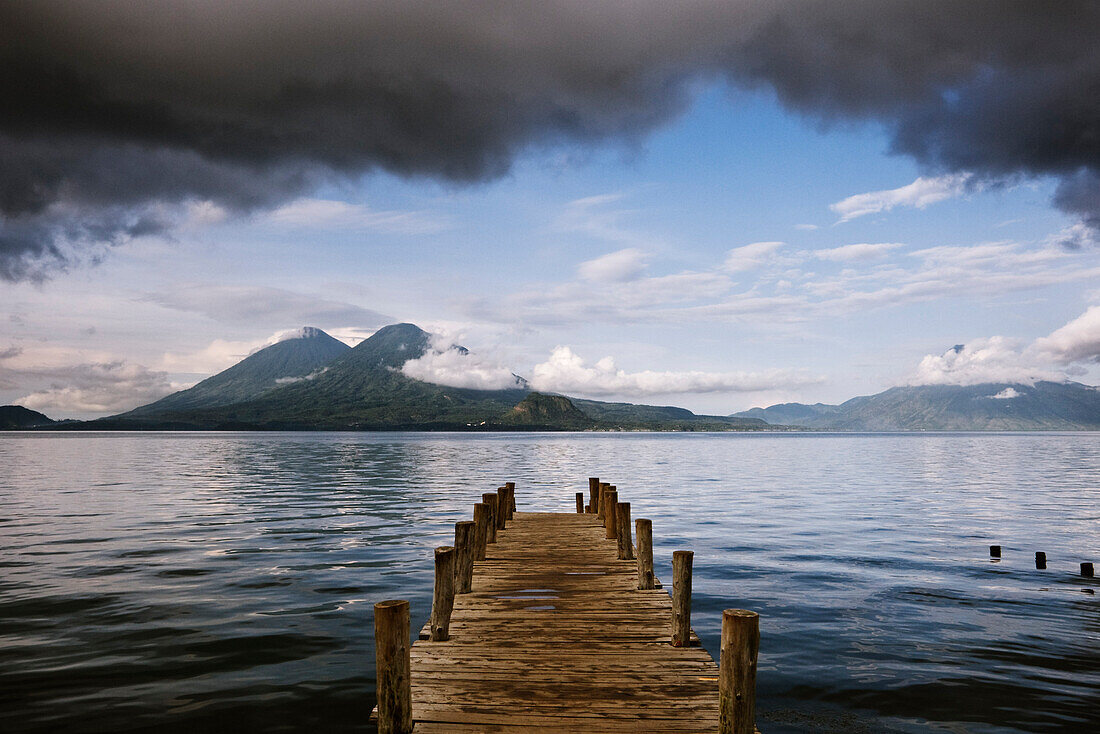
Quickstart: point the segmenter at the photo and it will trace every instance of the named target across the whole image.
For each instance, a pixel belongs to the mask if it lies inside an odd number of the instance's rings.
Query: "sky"
[[[316,326],[353,345],[387,323],[412,322],[439,335],[437,350],[405,369],[419,379],[464,386],[503,387],[515,372],[539,389],[590,398],[676,405],[715,415],[781,402],[838,402],[898,385],[1066,380],[1100,384],[1100,64],[1095,36],[1100,6],[1070,2],[1037,8],[1035,3],[472,3],[456,4],[318,2],[307,16],[292,2],[14,2],[0,8],[0,63],[15,71],[1,81],[0,144],[0,403],[18,403],[53,416],[86,418],[129,410],[212,375],[300,326]]]

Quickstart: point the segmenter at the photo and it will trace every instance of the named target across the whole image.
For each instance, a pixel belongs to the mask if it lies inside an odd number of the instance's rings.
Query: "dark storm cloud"
[[[81,244],[108,243],[171,226],[155,206],[208,199],[237,212],[272,206],[328,177],[380,170],[466,183],[504,175],[518,152],[531,146],[640,137],[682,111],[699,82],[723,77],[737,84],[771,86],[787,106],[820,119],[878,120],[892,133],[894,148],[934,170],[969,170],[981,177],[1049,174],[1063,178],[1055,203],[1097,225],[1096,178],[1100,169],[1100,48],[1100,4],[1084,2],[583,2],[474,2],[452,3],[254,0],[236,1],[7,0],[0,8],[0,201],[0,275],[10,279],[31,276],[45,261],[64,262]]]

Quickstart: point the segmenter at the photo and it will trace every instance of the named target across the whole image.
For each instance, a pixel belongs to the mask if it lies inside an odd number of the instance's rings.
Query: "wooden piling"
[[[640,519],[636,520],[637,549],[638,589],[651,590],[655,588],[655,579],[653,561],[652,534],[652,522],[648,519]]]
[[[755,734],[755,688],[757,661],[759,646],[759,616],[755,612],[738,609],[728,609],[723,612],[719,669],[719,734]]]
[[[497,520],[498,506],[498,495],[495,493],[484,493],[482,496],[482,501],[488,508],[488,516],[486,528],[486,543],[491,544],[496,543]]]
[[[388,600],[374,604],[378,728],[379,734],[410,734],[413,730],[412,707],[411,702],[410,621],[409,602],[405,600]]]
[[[471,521],[463,521],[455,524],[455,582],[456,592],[460,594],[470,593],[472,586],[472,575],[475,550],[476,524]]]
[[[507,522],[509,515],[507,509],[509,502],[508,490],[506,486],[501,486],[496,490],[497,500],[496,526],[498,530],[502,530],[506,529]]]
[[[599,485],[599,489],[597,503],[597,514],[601,520],[605,519],[606,509],[606,495],[610,490],[610,484],[602,481]]]
[[[509,500],[507,504],[507,519],[511,519],[516,509],[515,494],[515,488],[516,486],[514,482],[506,482],[505,485],[509,495]]]
[[[685,647],[690,645],[691,588],[693,552],[680,550],[673,553],[673,576],[671,644],[676,647]]]
[[[990,556],[993,558],[1001,558],[1001,545],[991,545],[989,548]]]
[[[432,609],[430,617],[430,640],[435,641],[446,641],[449,637],[449,625],[454,603],[455,589],[455,549],[450,546],[443,546],[435,549],[435,579]]]
[[[605,494],[604,499],[606,503],[604,516],[605,536],[606,539],[616,539],[618,529],[616,521],[616,510],[618,503],[618,498],[617,491],[610,489]]]
[[[489,509],[485,503],[475,503],[473,516],[476,526],[475,534],[474,561],[484,561],[486,556],[487,535],[488,531]]]
[[[1082,562],[1080,565],[1080,573],[1082,577],[1090,578],[1094,578],[1094,564],[1091,562]]]
[[[578,492],[575,494],[576,504],[576,510],[577,514],[584,514],[584,492]]]
[[[1035,565],[1037,570],[1042,570],[1047,568],[1047,562],[1046,553],[1041,551],[1035,553]]]
[[[633,550],[631,522],[630,515],[630,503],[623,503],[621,502],[617,504],[616,513],[617,534],[618,546],[618,556],[620,560],[634,560],[635,556]]]
[[[596,513],[598,506],[597,502],[598,500],[599,486],[600,482],[598,477],[589,477],[589,504],[588,513]]]

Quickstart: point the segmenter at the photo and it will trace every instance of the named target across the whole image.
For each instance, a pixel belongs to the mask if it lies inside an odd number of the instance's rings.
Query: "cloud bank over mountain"
[[[1095,42],[1100,6],[1092,2],[809,2],[558,2],[531,4],[488,1],[454,4],[321,0],[305,6],[288,0],[258,2],[9,0],[0,7],[0,94],[5,101],[0,121],[0,277],[11,280],[41,277],[52,268],[101,255],[103,247],[138,236],[171,232],[196,204],[232,213],[279,208],[330,181],[376,171],[462,183],[502,177],[522,152],[548,146],[636,140],[679,115],[702,85],[721,79],[738,86],[773,88],[784,105],[818,120],[869,120],[882,124],[896,152],[913,157],[940,186],[931,196],[953,195],[958,186],[1018,177],[1053,176],[1060,182],[1053,203],[1094,231],[1100,227],[1100,63]],[[905,193],[848,203],[842,218],[927,201],[927,194]]]

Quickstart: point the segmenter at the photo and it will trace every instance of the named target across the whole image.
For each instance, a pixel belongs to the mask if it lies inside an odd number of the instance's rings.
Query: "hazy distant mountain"
[[[0,430],[19,430],[54,424],[56,422],[41,413],[17,405],[0,406]]]
[[[807,405],[792,403],[744,411],[734,416],[760,418],[768,422],[815,428],[868,431],[913,430],[1100,430],[1100,392],[1097,388],[1073,382],[1038,382],[1033,385],[1022,384],[938,385],[896,387],[874,395],[854,398],[839,405]]]
[[[296,381],[312,379],[331,361],[352,350],[347,345],[315,327],[303,327],[293,336],[256,352],[235,365],[189,388],[124,414],[128,418],[150,416],[162,413],[223,406],[254,399],[271,390]]]
[[[381,329],[352,349],[340,344],[331,350],[311,349],[332,339],[318,330],[304,330],[302,336],[261,350],[235,366],[189,389],[124,414],[82,425],[87,428],[233,428],[353,430],[434,429],[603,429],[718,430],[768,427],[762,420],[695,415],[685,409],[573,400],[565,396],[532,393],[520,377],[513,389],[479,390],[438,385],[410,378],[399,370],[406,361],[423,356],[430,347],[430,335],[413,324],[396,324]]]

